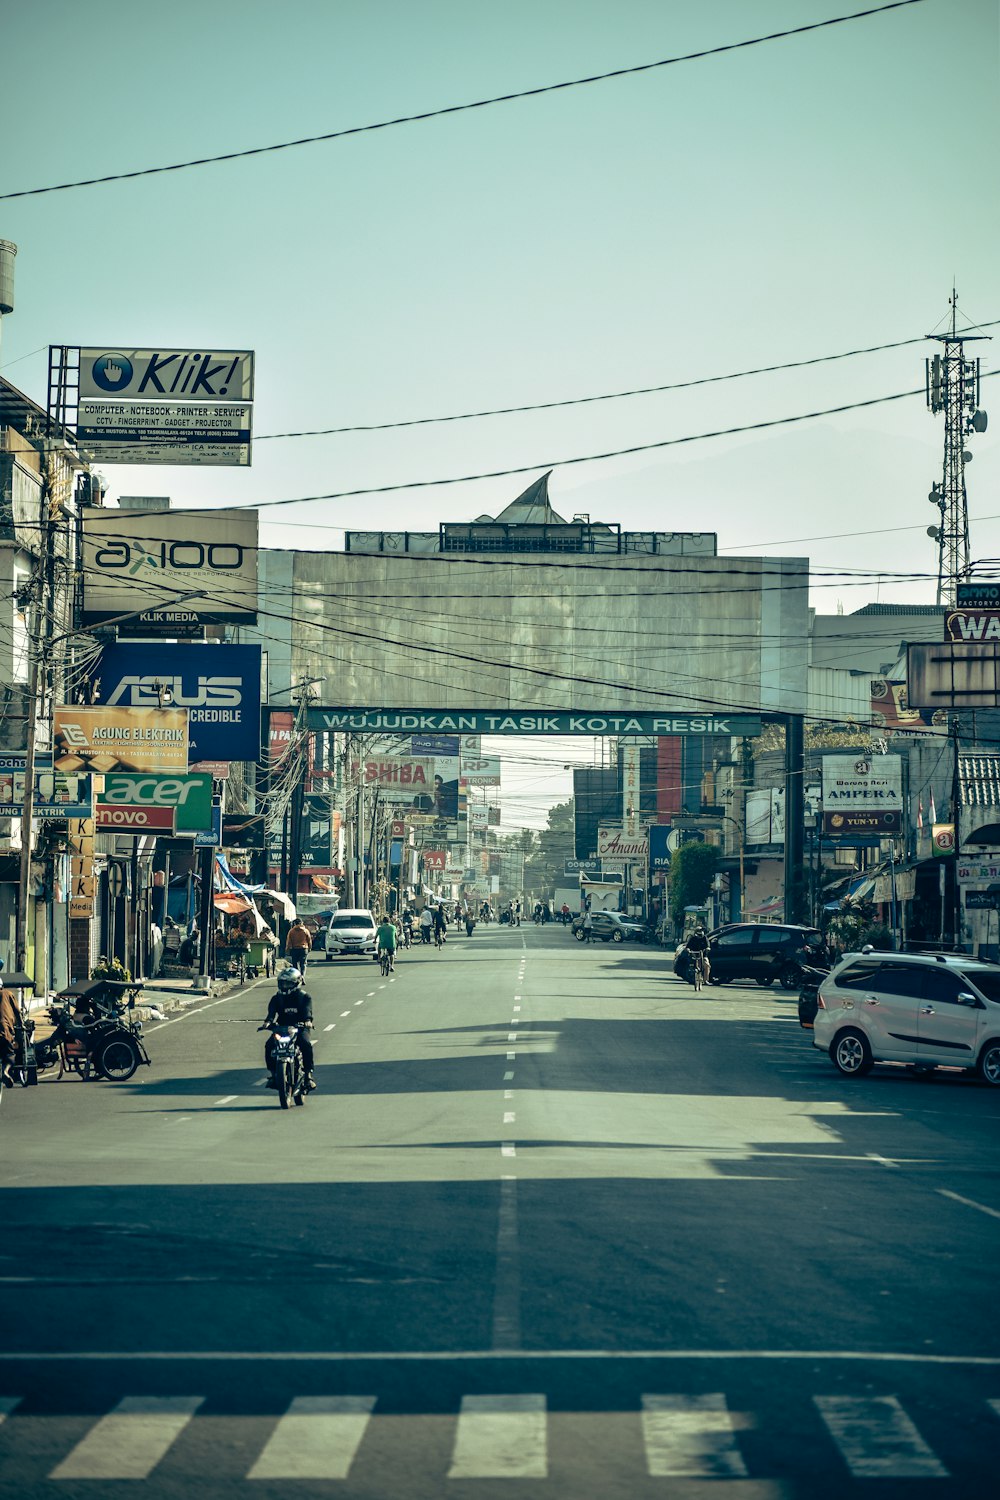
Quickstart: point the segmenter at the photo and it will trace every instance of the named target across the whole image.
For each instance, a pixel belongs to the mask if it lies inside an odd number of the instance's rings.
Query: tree
[[[719,852],[714,846],[695,842],[687,842],[674,852],[671,859],[670,884],[671,916],[678,926],[682,923],[684,907],[690,905],[703,906],[711,890],[712,882],[718,868]]]
[[[570,799],[551,808],[548,813],[547,828],[538,834],[535,848],[528,856],[526,862],[525,887],[541,900],[550,899],[556,887],[563,882],[566,860],[573,858],[575,853],[574,802]]]

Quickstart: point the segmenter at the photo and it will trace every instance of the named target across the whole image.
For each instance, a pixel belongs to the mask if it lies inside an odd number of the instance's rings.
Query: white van
[[[369,956],[375,952],[376,924],[371,911],[362,909],[347,909],[341,908],[331,917],[327,931],[325,944],[326,958],[329,962],[336,956],[351,954]]]

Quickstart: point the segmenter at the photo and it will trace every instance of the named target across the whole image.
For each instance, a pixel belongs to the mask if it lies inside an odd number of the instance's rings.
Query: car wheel
[[[863,1033],[855,1029],[846,1029],[838,1034],[829,1048],[829,1054],[834,1065],[842,1075],[849,1077],[858,1077],[866,1075],[874,1065],[869,1043]]]
[[[980,1077],[984,1083],[994,1087],[1000,1087],[1000,1038],[992,1038],[985,1044],[979,1055],[977,1066]]]
[[[780,972],[778,976],[781,987],[786,991],[790,991],[795,989],[799,986],[800,980],[799,971],[795,965],[789,964],[784,967]]]
[[[624,938],[624,934],[619,930],[615,930],[612,935],[612,940],[620,944]]]
[[[757,985],[766,988],[770,988],[773,982],[773,976],[755,976],[755,981]]]
[[[585,938],[585,934],[583,929],[578,929],[574,934],[575,939],[578,941],[583,942]]]

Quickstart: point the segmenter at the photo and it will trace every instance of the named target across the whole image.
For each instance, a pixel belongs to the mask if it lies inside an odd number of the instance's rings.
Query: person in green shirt
[[[394,924],[386,915],[377,929],[376,936],[376,952],[379,957],[384,950],[390,954],[390,970],[394,964],[394,956],[397,944],[397,932]]]

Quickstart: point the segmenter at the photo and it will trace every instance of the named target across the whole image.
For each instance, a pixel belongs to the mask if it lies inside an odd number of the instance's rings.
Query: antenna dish
[[[940,528],[933,525],[927,528],[926,534],[932,539],[937,540],[940,538]]]
[[[988,418],[987,413],[981,410],[977,410],[972,417],[972,429],[977,433],[983,433],[987,430]]]

